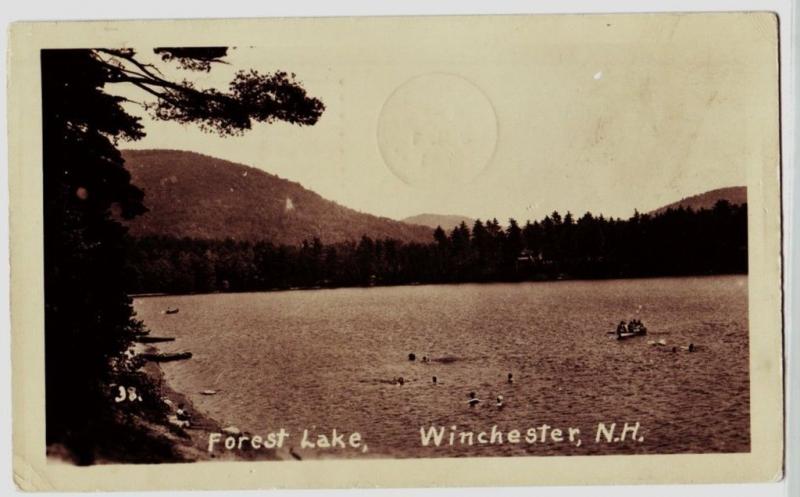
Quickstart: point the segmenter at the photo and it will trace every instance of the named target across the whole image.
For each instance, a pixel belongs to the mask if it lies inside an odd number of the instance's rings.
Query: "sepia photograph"
[[[38,45],[28,63],[35,66],[40,117],[40,171],[42,322],[42,358],[44,453],[48,466],[63,467],[211,463],[409,460],[541,461],[569,456],[747,455],[766,450],[765,466],[780,471],[781,389],[780,125],[777,17],[768,13],[436,17],[271,20],[263,36],[235,36],[232,23],[205,44],[158,29],[114,45],[103,38]]]

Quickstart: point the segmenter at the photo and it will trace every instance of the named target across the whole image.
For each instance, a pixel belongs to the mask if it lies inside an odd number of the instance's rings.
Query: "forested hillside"
[[[362,235],[406,241],[428,242],[432,240],[430,229],[355,211],[328,200],[296,183],[254,168],[192,152],[165,150],[125,150],[125,168],[132,174],[132,183],[144,191],[144,204],[149,212],[128,222],[133,236],[165,236],[215,240],[262,241],[267,240],[277,244],[295,245],[315,236],[327,244],[360,239]]]

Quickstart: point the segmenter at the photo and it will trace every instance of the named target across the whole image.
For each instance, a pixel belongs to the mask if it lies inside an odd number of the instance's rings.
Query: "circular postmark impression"
[[[437,188],[468,183],[472,180],[489,164],[495,149],[497,138],[497,118],[493,107],[486,94],[470,81],[458,75],[442,73],[431,73],[415,77],[400,85],[385,101],[378,120],[377,133],[378,146],[384,161],[388,167],[397,177],[410,186],[421,188]]]

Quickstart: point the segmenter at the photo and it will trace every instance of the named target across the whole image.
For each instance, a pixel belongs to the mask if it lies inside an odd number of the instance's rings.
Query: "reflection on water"
[[[747,277],[727,277],[422,286],[137,298],[134,308],[155,335],[176,336],[177,341],[158,345],[162,351],[191,350],[193,359],[162,365],[172,387],[189,395],[196,407],[225,424],[233,424],[256,434],[287,428],[298,443],[302,429],[359,431],[368,443],[370,456],[412,457],[624,453],[733,452],[749,451],[749,417]],[[582,446],[552,443],[420,447],[420,427],[442,426],[471,431],[526,429],[546,424],[565,430],[577,426],[582,432]],[[641,422],[642,443],[595,444],[596,423]],[[609,333],[621,319],[642,318],[650,335],[618,342]],[[472,390],[482,402],[472,409],[466,402]],[[694,354],[680,348],[690,343],[700,346]],[[664,339],[668,346],[651,346],[647,341]],[[494,407],[497,395],[503,395],[504,408]],[[179,314],[165,315],[164,309],[179,307]],[[335,456],[348,457],[362,453],[342,451]],[[208,389],[220,391],[206,397],[198,392]]]

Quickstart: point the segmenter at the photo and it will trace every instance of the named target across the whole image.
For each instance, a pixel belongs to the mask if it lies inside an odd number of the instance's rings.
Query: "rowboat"
[[[643,336],[647,334],[647,331],[645,327],[644,327],[632,332],[626,332],[617,334],[617,339],[622,340],[639,336]]]

